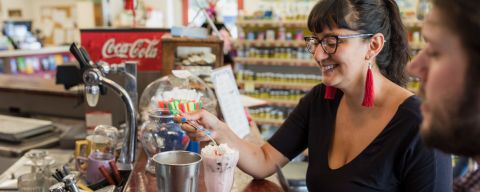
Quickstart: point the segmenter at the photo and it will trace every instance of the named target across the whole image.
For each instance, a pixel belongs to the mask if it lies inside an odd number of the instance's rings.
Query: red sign
[[[126,61],[138,61],[138,71],[159,71],[162,67],[162,46],[161,37],[169,31],[165,29],[94,29],[92,30],[81,30],[81,45],[86,49],[90,56],[92,61],[96,62],[102,60],[111,64],[117,64]]]

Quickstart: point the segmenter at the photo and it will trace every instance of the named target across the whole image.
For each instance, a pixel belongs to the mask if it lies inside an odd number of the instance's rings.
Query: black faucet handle
[[[85,48],[81,47],[80,50],[80,51],[83,56],[83,57],[87,63],[89,66],[90,64],[91,59],[88,53]]]
[[[82,53],[75,43],[72,43],[69,50],[74,56],[79,63],[80,65],[81,70],[83,70],[89,65],[87,61],[85,59]]]

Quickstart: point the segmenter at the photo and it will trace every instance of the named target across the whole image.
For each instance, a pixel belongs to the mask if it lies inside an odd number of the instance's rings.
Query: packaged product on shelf
[[[255,40],[255,33],[253,32],[249,32],[248,31],[247,40]]]
[[[240,40],[244,40],[245,38],[245,33],[242,29],[241,31],[241,27],[238,31],[239,31],[238,34],[238,39]]]
[[[260,32],[257,34],[257,38],[255,39],[260,40],[265,40],[265,33],[264,32]]]
[[[275,40],[275,31],[273,30],[267,30],[266,33],[266,40]]]
[[[301,29],[298,29],[297,31],[296,29],[295,40],[300,41],[302,41],[304,36],[303,33],[305,32]]]
[[[237,80],[240,81],[245,80],[243,81],[248,81],[255,80],[260,83],[265,82],[275,82],[296,83],[313,84],[317,84],[321,82],[321,77],[320,75],[308,74],[290,74],[276,73],[266,72],[260,73],[256,73],[250,70],[238,70],[237,73]]]
[[[287,32],[285,36],[285,40],[289,41],[293,40],[292,37],[293,36],[291,32]]]
[[[286,40],[286,36],[285,31],[286,31],[285,27],[280,27],[279,30],[278,36],[278,40]]]

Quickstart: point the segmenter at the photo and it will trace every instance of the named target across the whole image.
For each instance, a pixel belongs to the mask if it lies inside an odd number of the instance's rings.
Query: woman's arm
[[[182,127],[193,140],[202,141],[207,141],[209,138],[204,135],[208,133],[219,143],[226,143],[230,146],[240,151],[238,167],[245,172],[255,178],[263,178],[273,174],[276,170],[276,166],[283,166],[307,147],[308,137],[308,129],[311,107],[323,107],[318,103],[314,105],[316,98],[323,94],[323,85],[318,85],[311,90],[307,95],[300,100],[298,105],[289,115],[283,124],[274,135],[266,143],[261,146],[251,143],[240,138],[223,122],[219,120],[216,116],[204,110],[200,110],[192,113],[186,114],[176,118],[176,121],[194,121],[204,126],[207,131],[202,131],[196,130],[186,123],[182,123]]]
[[[281,153],[268,143],[263,144],[262,146],[245,141],[239,137],[229,128],[227,124],[221,121],[212,114],[204,110],[201,110],[196,112],[182,115],[183,119],[177,120],[178,121],[195,121],[204,126],[209,131],[200,131],[185,123],[182,124],[182,129],[184,129],[193,140],[200,141],[208,141],[209,139],[205,134],[209,134],[214,138],[217,143],[226,143],[231,147],[239,151],[239,157],[238,167],[243,171],[257,179],[268,177],[276,171],[276,165],[281,166],[285,165],[290,160],[281,154]]]

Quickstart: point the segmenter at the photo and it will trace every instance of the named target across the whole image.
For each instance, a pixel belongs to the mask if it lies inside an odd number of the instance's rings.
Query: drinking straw
[[[106,166],[101,165],[103,166],[101,166],[98,168],[100,172],[104,177],[110,185],[115,185],[115,184],[112,178],[109,174],[106,168],[104,167]]]
[[[121,177],[117,166],[116,165],[114,161],[109,161],[109,164],[113,173],[115,179],[118,185],[119,184],[120,186],[121,181]]]

